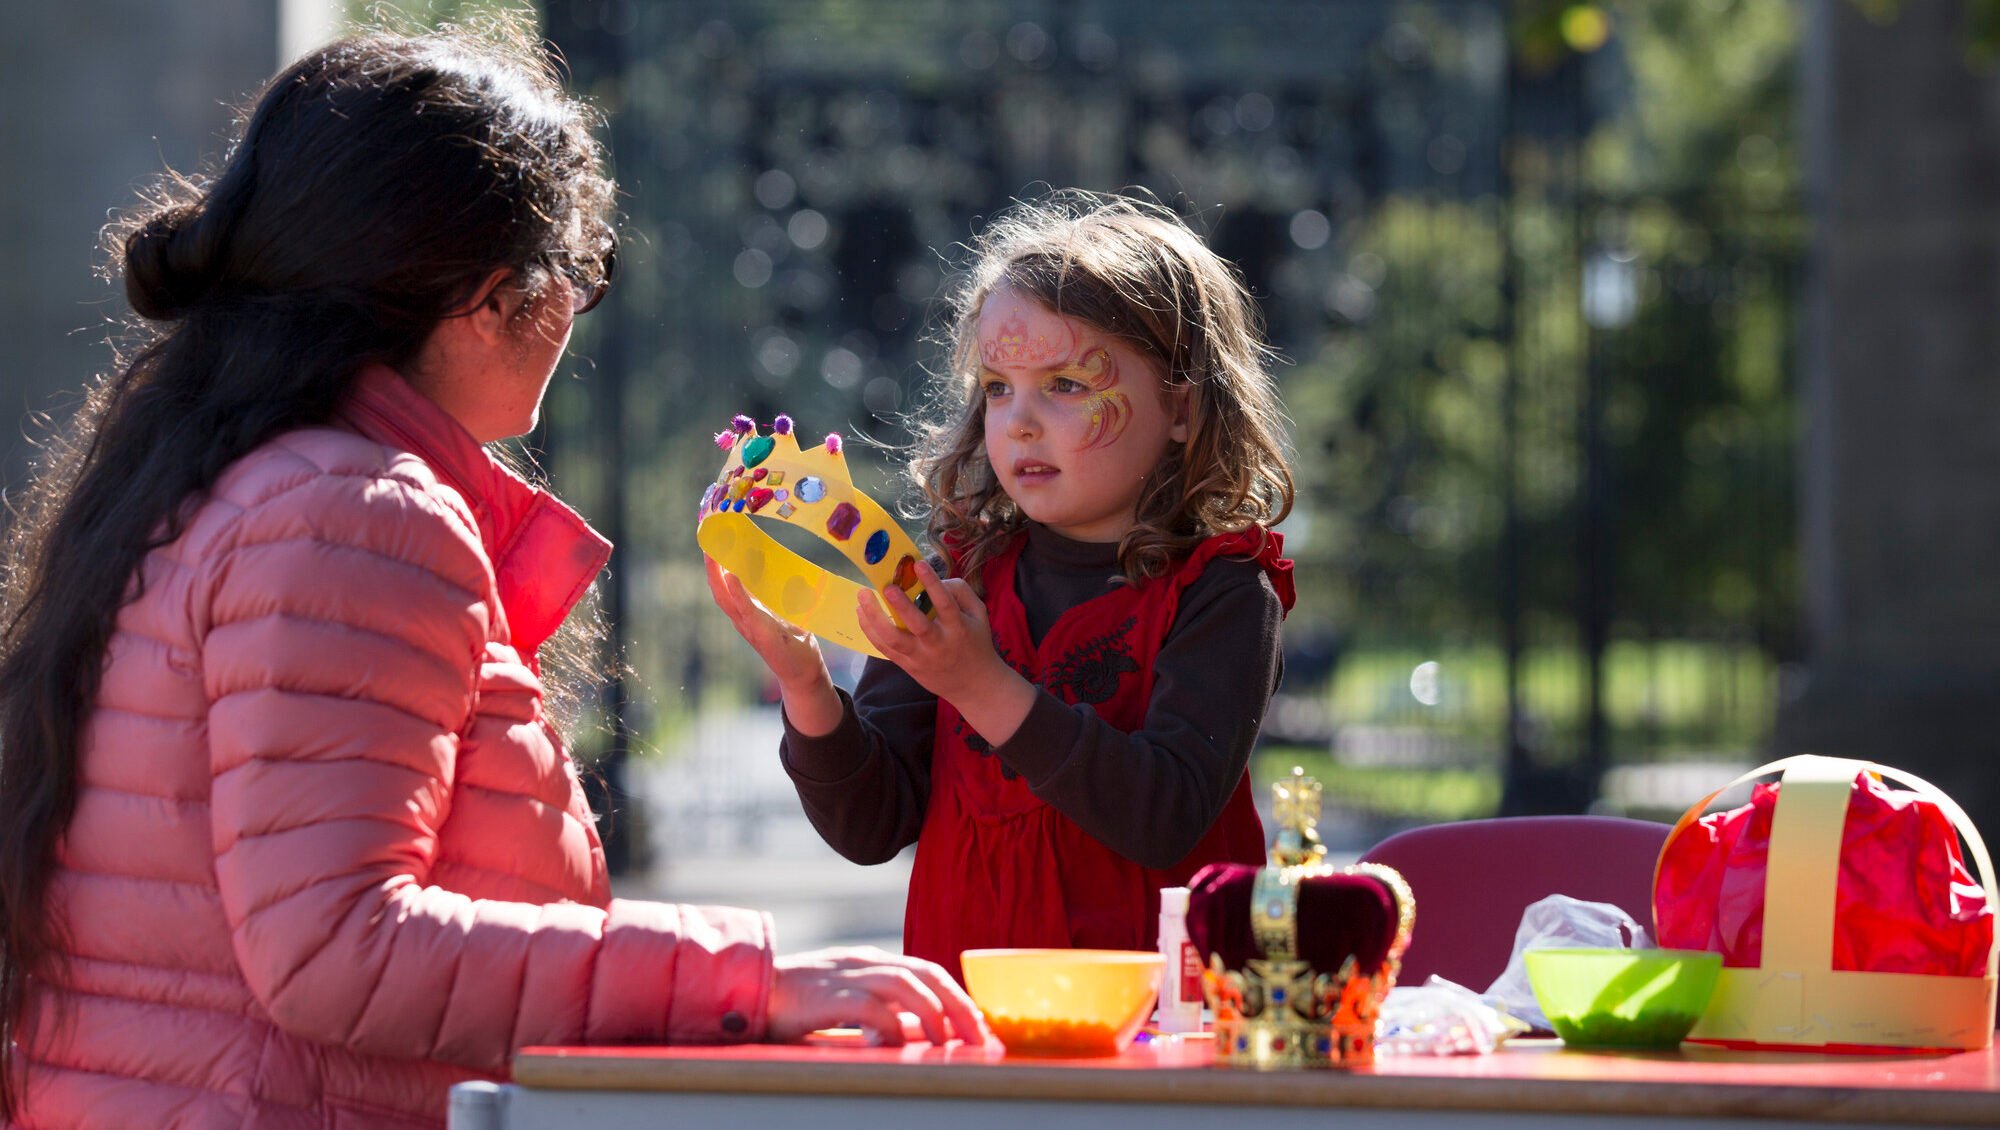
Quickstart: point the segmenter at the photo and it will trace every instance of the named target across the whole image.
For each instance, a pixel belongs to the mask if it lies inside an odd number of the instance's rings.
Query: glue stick
[[[1194,1032],[1202,1029],[1203,995],[1201,985],[1201,960],[1186,931],[1185,917],[1190,893],[1186,887],[1170,887],[1160,890],[1159,947],[1164,963],[1156,1023],[1157,1031],[1164,1034]]]

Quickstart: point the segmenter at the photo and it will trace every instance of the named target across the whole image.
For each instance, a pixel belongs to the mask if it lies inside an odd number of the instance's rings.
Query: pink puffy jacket
[[[571,761],[542,715],[534,655],[603,565],[609,546],[567,508],[503,470],[448,416],[386,368],[365,372],[339,427],[300,431],[275,439],[228,469],[179,539],[145,560],[143,594],[120,612],[96,709],[84,733],[79,799],[52,888],[52,911],[68,939],[66,967],[34,986],[20,1050],[27,1090],[19,1125],[30,1130],[440,1127],[451,1083],[504,1076],[512,1049],[529,1044],[744,1041],[762,1038],[771,974],[770,923],[762,913],[610,899],[601,846]]]

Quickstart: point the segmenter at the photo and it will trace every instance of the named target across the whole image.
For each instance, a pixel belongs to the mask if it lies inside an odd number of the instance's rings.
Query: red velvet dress
[[[1266,846],[1246,772],[1217,819],[1187,857],[1167,870],[1148,869],[1118,854],[1034,794],[947,702],[939,700],[931,770],[931,789],[911,878],[905,921],[905,950],[959,974],[958,955],[967,948],[1010,947],[1149,949],[1155,947],[1159,888],[1184,885],[1201,866],[1220,861],[1260,863]],[[1014,568],[1027,539],[1023,537],[985,567],[982,579],[995,643],[1004,661],[1067,704],[1087,704],[1111,725],[1131,733],[1143,727],[1153,688],[1152,660],[1173,623],[1181,594],[1217,556],[1255,557],[1265,569],[1286,611],[1294,603],[1289,561],[1281,557],[1281,536],[1254,530],[1207,539],[1170,572],[1136,586],[1122,585],[1064,612],[1036,646],[1014,586]]]

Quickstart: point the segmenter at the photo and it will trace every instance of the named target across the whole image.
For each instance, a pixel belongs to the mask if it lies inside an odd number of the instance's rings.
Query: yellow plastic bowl
[[[960,957],[967,991],[985,1015],[989,1027],[1010,1053],[1046,1056],[1114,1056],[1128,1046],[1153,1009],[1165,962],[1158,952],[1103,950],[1025,949],[980,949],[964,951]]]
[[[1693,950],[1543,949],[1529,951],[1523,956],[1534,995],[1557,1035],[1570,1045],[1585,1046],[1664,1047],[1679,1044],[1699,1020],[1713,994],[1721,964],[1721,954]]]

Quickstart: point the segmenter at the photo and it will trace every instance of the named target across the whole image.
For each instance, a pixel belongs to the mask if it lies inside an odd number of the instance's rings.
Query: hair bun
[[[206,297],[214,285],[213,247],[198,237],[202,217],[198,206],[182,205],[160,210],[127,235],[123,243],[125,289],[130,306],[141,316],[153,320],[168,320],[181,317]]]

